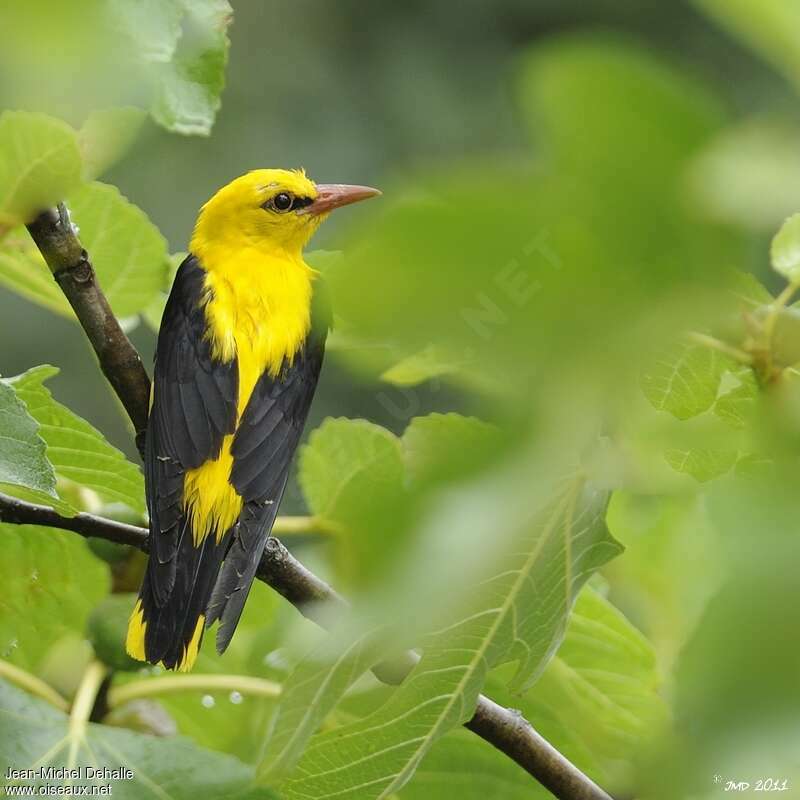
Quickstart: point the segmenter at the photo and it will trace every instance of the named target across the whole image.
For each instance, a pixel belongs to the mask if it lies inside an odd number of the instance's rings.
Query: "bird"
[[[186,672],[195,662],[205,630],[217,622],[216,649],[222,655],[234,634],[281,500],[318,381],[332,318],[328,293],[322,276],[305,262],[302,250],[332,210],[381,194],[369,186],[314,183],[302,169],[257,169],[242,175],[218,190],[200,209],[187,254],[177,271],[165,306],[157,340],[144,457],[145,490],[149,517],[149,555],[145,575],[127,627],[126,649],[131,658]]]

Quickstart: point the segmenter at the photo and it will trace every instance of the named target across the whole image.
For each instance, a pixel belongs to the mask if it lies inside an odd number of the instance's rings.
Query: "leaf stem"
[[[700,332],[690,332],[689,337],[694,343],[719,351],[740,362],[749,366],[753,364],[753,358],[749,353],[714,337]]]
[[[83,741],[94,705],[107,671],[106,667],[98,661],[94,660],[89,664],[77,689],[70,713],[68,731],[70,746],[68,761],[68,767],[73,769],[77,761],[78,748]]]
[[[196,674],[179,676],[170,675],[136,680],[113,687],[109,690],[107,698],[108,709],[113,709],[134,700],[179,692],[196,692],[237,691],[244,695],[273,698],[278,697],[281,692],[281,686],[269,680],[242,675],[225,674],[220,675]]]
[[[0,660],[0,676],[28,693],[46,701],[61,711],[67,712],[69,708],[68,702],[56,690],[36,676],[4,660]]]

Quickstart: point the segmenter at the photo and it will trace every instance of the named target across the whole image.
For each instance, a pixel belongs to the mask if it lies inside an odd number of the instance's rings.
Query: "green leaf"
[[[690,419],[710,409],[716,399],[722,376],[729,364],[729,360],[716,351],[704,346],[691,344],[678,346],[666,354],[649,370],[642,376],[641,383],[645,395],[655,409],[668,412],[680,420]]]
[[[720,557],[720,543],[709,520],[705,496],[686,492],[661,496],[652,494],[637,495],[618,491],[612,496],[607,517],[610,532],[625,545],[625,556],[608,565],[604,571],[614,589],[615,602],[628,613],[653,645],[663,668],[669,669],[706,604],[716,589],[723,566]]]
[[[773,232],[782,221],[800,207],[800,154],[796,146],[800,130],[782,119],[758,116],[725,129],[698,158],[691,170],[691,189],[709,217],[760,234]]]
[[[552,745],[607,790],[627,784],[638,746],[657,737],[666,718],[666,705],[659,695],[660,680],[652,647],[616,608],[591,588],[585,587],[578,598],[562,645],[531,692],[522,697],[510,694],[501,684],[502,674],[493,674],[486,693],[501,704],[517,708]],[[463,800],[476,800],[496,796],[502,786],[502,798],[551,798],[545,788],[532,784],[529,775],[503,754],[489,747],[465,730],[454,730],[433,746],[408,785],[400,793],[401,800],[436,800],[457,796]]]
[[[221,102],[220,98],[224,85],[229,43],[227,28],[232,17],[232,10],[227,0],[203,0],[199,2],[184,0],[183,32],[172,60],[159,72],[161,80],[152,110],[153,118],[167,129],[183,134],[208,135]]]
[[[587,487],[580,477],[566,481],[559,495],[513,543],[487,579],[476,585],[467,608],[461,608],[456,619],[427,639],[419,666],[382,708],[361,721],[315,737],[298,766],[297,774],[282,786],[287,800],[334,795],[341,798],[387,798],[404,786],[433,744],[450,730],[470,718],[490,668],[510,660],[518,664],[512,687],[522,690],[537,678],[561,640],[576,593],[592,571],[620,551],[603,524],[606,496]]]
[[[0,116],[0,227],[9,227],[30,221],[39,211],[60,201],[80,183],[82,163],[75,132],[65,123],[41,114],[16,111],[5,111]]]
[[[46,365],[31,369],[22,375],[8,381],[25,404],[28,411],[39,424],[39,433],[46,443],[46,454],[58,477],[67,479],[95,491],[105,502],[121,502],[140,514],[144,514],[144,486],[141,471],[118,450],[107,442],[101,433],[87,422],[53,399],[44,382],[59,372],[57,368]]]
[[[145,117],[145,112],[133,107],[120,107],[91,112],[78,133],[78,142],[83,162],[83,172],[85,180],[94,180],[112,166],[130,147],[138,135]]]
[[[116,315],[120,317],[132,316],[148,306],[163,287],[168,269],[166,240],[142,211],[123,197],[115,187],[96,182],[84,187],[70,197],[68,202],[73,222],[78,226],[81,242],[91,255],[92,262],[101,285]]]
[[[743,429],[751,418],[756,406],[759,390],[752,368],[737,370],[732,376],[737,383],[719,395],[712,408],[714,414],[732,428]]]
[[[619,610],[590,587],[586,587],[577,599],[563,643],[531,693],[531,700],[546,706],[604,769],[604,780],[617,784],[630,769],[637,749],[642,743],[655,740],[667,718],[666,705],[659,694],[660,679],[653,647]]]
[[[773,240],[771,248],[771,259],[773,268],[792,284],[800,283],[800,212],[789,218],[783,225]]]
[[[457,797],[461,800],[483,800],[502,797],[502,800],[552,800],[552,795],[543,787],[534,781],[529,774],[504,754],[489,746],[469,731],[456,730],[451,732],[434,746],[424,760],[411,781],[400,793],[401,800],[450,800]]]
[[[690,475],[699,482],[704,483],[716,479],[729,472],[736,464],[738,457],[737,451],[700,448],[683,449],[679,448],[667,448],[664,455],[667,462],[676,471]]]
[[[47,459],[45,442],[39,434],[39,426],[13,388],[7,381],[0,380],[0,429],[4,433],[0,439],[0,485],[15,488],[10,490],[17,494],[16,489],[29,490],[41,499],[42,495],[51,501],[56,498],[54,469]]]
[[[385,569],[391,568],[395,556],[403,547],[404,515],[411,507],[402,501],[405,496],[404,470],[399,439],[386,429],[363,420],[327,419],[310,437],[300,454],[299,481],[311,511],[342,534],[337,538],[344,544],[335,549],[337,577],[341,585],[351,588],[352,583],[361,586],[378,583]]]
[[[415,353],[402,359],[382,373],[381,379],[392,384],[405,387],[414,386],[432,379],[457,373],[460,366],[456,364],[443,353],[440,348],[431,345]]]
[[[409,480],[422,485],[436,480],[462,478],[483,465],[498,447],[501,437],[498,429],[474,417],[468,417],[453,413],[442,414],[434,413],[426,416],[412,418],[401,439],[406,470]],[[457,462],[453,457],[458,452]]]
[[[16,228],[0,239],[0,283],[6,286],[29,300],[70,318],[74,319],[74,315],[37,248],[24,228]]]
[[[258,769],[258,780],[264,783],[273,783],[286,777],[295,767],[309,740],[353,683],[378,660],[381,647],[381,637],[370,632],[342,642],[333,633],[295,668],[284,683],[280,700],[271,719],[263,759]]]
[[[114,0],[111,8],[132,41],[140,59],[148,66],[153,78],[155,94],[151,108],[154,119],[168,130],[184,134],[208,135],[219,107],[229,46],[227,29],[232,17],[232,9],[227,0],[167,0],[163,2],[128,3],[123,0]]]
[[[36,669],[51,646],[70,631],[83,637],[87,617],[94,605],[106,595],[110,587],[108,566],[94,556],[81,538],[74,534],[43,527],[0,524],[0,546],[5,574],[3,592],[0,596],[0,656],[28,669]]]
[[[800,86],[800,7],[793,3],[788,3],[783,0],[764,0],[756,5],[746,0],[694,0],[695,4],[783,73],[798,86]]]
[[[154,737],[99,724],[71,727],[65,714],[5,683],[0,681],[0,767],[5,775],[8,768],[29,769],[35,766],[129,769],[134,773],[130,780],[80,779],[70,782],[77,786],[111,783],[114,798],[134,800],[152,796],[167,800],[193,800],[198,797],[211,797],[226,800],[238,796],[247,786],[252,776],[251,770],[235,758],[199,748],[183,737]],[[42,785],[43,781],[21,781],[22,784]]]
[[[81,187],[67,199],[72,221],[77,226],[80,241],[89,253],[101,286],[117,316],[129,317],[145,309],[160,297],[170,267],[164,238],[143,212],[121,195],[115,187],[96,182]],[[21,228],[13,230],[0,241],[0,282],[29,299],[74,321],[74,313],[55,282],[50,271],[25,230]]]
[[[336,521],[345,521],[351,504],[357,504],[359,496],[367,484],[390,483],[402,480],[403,471],[399,439],[384,428],[364,420],[327,419],[310,436],[300,455],[300,482],[309,505],[314,514]]]

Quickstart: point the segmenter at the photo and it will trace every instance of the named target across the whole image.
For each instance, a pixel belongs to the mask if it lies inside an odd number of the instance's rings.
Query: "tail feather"
[[[174,576],[170,592],[165,596],[158,596],[154,590],[159,572],[165,568],[155,553],[151,553],[145,578],[129,624],[126,649],[132,657],[172,669],[188,671],[193,665],[200,647],[205,626],[207,607],[232,535],[230,530],[218,541],[213,531],[196,547],[188,520],[183,520],[180,527],[182,531],[173,562]]]
[[[234,536],[210,598],[206,623],[207,628],[217,620],[222,620],[216,636],[216,650],[221,655],[229,644],[238,624],[266,543],[276,517],[279,503],[286,481],[285,476],[276,494],[277,499],[266,504],[253,502],[246,504],[234,529]]]

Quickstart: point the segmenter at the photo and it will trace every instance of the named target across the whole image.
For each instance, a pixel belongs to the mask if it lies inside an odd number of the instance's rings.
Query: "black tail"
[[[217,620],[222,620],[215,639],[217,652],[222,654],[229,644],[239,621],[263,552],[277,514],[279,504],[288,478],[284,475],[272,501],[267,503],[251,502],[245,504],[224,562],[209,602],[206,625],[210,625]]]
[[[206,623],[206,609],[232,537],[232,531],[228,531],[218,542],[213,530],[196,546],[188,519],[184,519],[178,527],[180,538],[174,555],[167,564],[159,559],[156,546],[152,549],[145,578],[129,624],[126,646],[128,653],[134,658],[162,665],[166,668],[187,671],[192,667],[197,655]],[[162,597],[158,596],[155,586],[164,586],[163,574],[165,570],[175,573],[169,579],[170,590]]]

